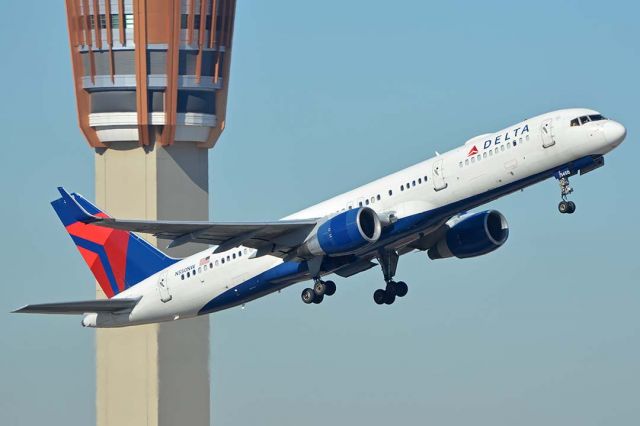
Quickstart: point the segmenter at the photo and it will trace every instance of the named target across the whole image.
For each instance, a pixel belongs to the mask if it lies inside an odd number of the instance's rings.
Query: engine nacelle
[[[507,220],[502,214],[494,210],[477,213],[466,218],[452,226],[441,240],[436,245],[429,249],[428,254],[430,259],[437,259],[453,257],[461,258],[467,258],[479,256],[492,252],[504,244],[508,238],[509,232]]]
[[[375,242],[380,238],[382,226],[379,218],[375,211],[368,207],[362,207],[346,211],[328,219],[317,228],[316,233],[303,244],[298,250],[298,256],[305,257],[320,256],[324,255],[333,256],[351,254],[364,247]]]

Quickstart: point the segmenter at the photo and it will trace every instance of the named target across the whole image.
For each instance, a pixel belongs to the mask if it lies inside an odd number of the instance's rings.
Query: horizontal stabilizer
[[[34,304],[25,306],[12,312],[13,313],[27,313],[50,314],[71,314],[98,313],[103,312],[110,313],[131,311],[140,299],[110,299],[54,303]]]

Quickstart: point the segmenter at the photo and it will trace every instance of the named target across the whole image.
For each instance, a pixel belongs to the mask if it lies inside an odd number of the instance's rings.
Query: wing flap
[[[72,314],[97,313],[104,312],[111,313],[131,311],[139,301],[141,299],[137,298],[135,299],[111,299],[67,302],[53,303],[35,304],[27,305],[12,312],[13,313],[27,313],[50,314]]]

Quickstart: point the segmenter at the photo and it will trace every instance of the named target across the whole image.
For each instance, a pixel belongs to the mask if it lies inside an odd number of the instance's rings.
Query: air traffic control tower
[[[126,218],[208,220],[208,149],[213,147],[224,130],[236,0],[66,0],[69,34],[79,125],[89,145],[95,152],[95,189],[97,205],[113,216]],[[96,419],[99,426],[154,425],[210,425],[209,338],[209,317],[121,329],[96,329]],[[168,252],[176,257],[191,254],[196,249],[187,245]],[[97,298],[105,297],[97,285]],[[167,243],[154,241],[162,250]]]

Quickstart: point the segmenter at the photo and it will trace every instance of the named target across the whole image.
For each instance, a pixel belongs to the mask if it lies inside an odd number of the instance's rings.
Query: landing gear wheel
[[[558,209],[560,213],[564,214],[569,212],[570,208],[570,207],[569,203],[565,201],[561,201],[558,206]]]
[[[315,295],[320,297],[324,295],[326,291],[327,287],[326,288],[326,283],[320,280],[319,280],[315,282],[313,289]]]
[[[384,303],[388,305],[389,305],[393,304],[396,298],[396,296],[394,293],[386,292],[385,290],[385,295],[386,297]]]
[[[569,214],[573,214],[576,210],[576,204],[572,201],[567,201],[569,209],[568,212]]]
[[[309,304],[313,302],[316,297],[314,290],[310,288],[305,288],[302,293],[301,296],[302,300],[305,304]]]
[[[319,295],[321,296],[316,295],[313,301],[314,304],[319,304],[323,301],[324,297],[324,295]]]
[[[389,281],[386,286],[386,293],[390,294],[394,296],[397,294],[397,286],[396,282],[392,281]]]
[[[382,289],[379,289],[375,291],[373,295],[374,301],[376,304],[381,305],[385,303],[387,296],[387,295],[386,291]]]
[[[325,295],[330,296],[334,295],[336,291],[336,284],[332,281],[327,281],[324,283],[326,288],[325,291]]]
[[[402,281],[395,283],[395,295],[398,297],[405,297],[408,292],[408,287],[406,283]]]

